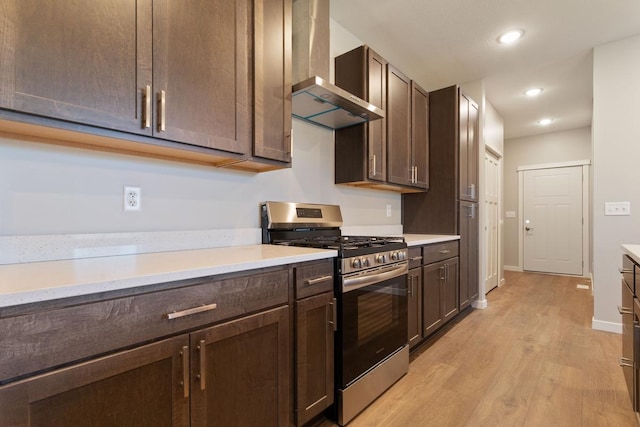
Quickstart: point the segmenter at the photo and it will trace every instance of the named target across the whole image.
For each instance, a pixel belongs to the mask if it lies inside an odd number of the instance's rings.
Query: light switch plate
[[[505,217],[508,218],[515,218],[516,216],[516,211],[506,211],[505,213]]]
[[[626,216],[630,215],[630,202],[605,202],[605,216]]]

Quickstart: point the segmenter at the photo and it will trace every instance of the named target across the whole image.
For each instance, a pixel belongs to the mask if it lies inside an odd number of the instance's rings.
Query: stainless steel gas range
[[[261,218],[264,243],[332,249],[338,250],[335,266],[336,278],[334,288],[337,301],[338,324],[335,338],[336,396],[335,420],[341,425],[346,424],[408,371],[409,353],[407,342],[407,274],[408,270],[407,245],[402,237],[347,236],[341,235],[342,218],[339,206],[296,203],[266,202],[261,205]]]

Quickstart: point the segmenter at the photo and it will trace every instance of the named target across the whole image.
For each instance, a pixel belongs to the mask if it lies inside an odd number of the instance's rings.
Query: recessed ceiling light
[[[530,97],[534,97],[540,94],[543,90],[543,88],[531,88],[525,92],[525,95]]]
[[[546,126],[552,123],[553,119],[549,118],[544,118],[540,120],[537,123],[542,126]]]
[[[512,30],[507,32],[506,32],[499,36],[498,41],[503,44],[509,44],[513,43],[518,40],[524,35],[524,31],[522,30]]]

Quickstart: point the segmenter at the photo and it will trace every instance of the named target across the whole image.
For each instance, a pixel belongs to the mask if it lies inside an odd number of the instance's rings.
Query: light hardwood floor
[[[488,309],[475,310],[455,324],[445,335],[427,347],[418,349],[412,357],[409,373],[351,422],[348,427],[395,426],[636,426],[636,421],[617,359],[621,351],[621,335],[591,330],[593,300],[590,290],[576,289],[577,284],[586,283],[584,278],[524,273],[506,272],[506,284],[488,294]],[[323,427],[334,425],[324,421]]]

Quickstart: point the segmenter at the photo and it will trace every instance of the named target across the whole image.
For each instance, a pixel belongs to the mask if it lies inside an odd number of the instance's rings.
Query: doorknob
[[[525,227],[525,230],[528,231],[532,230],[534,228],[530,227]]]

